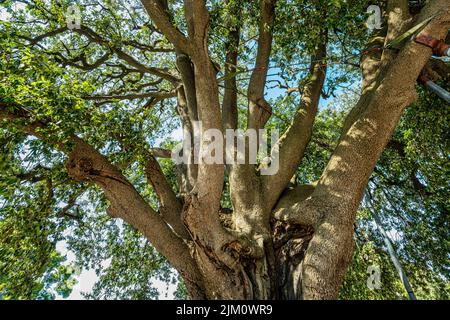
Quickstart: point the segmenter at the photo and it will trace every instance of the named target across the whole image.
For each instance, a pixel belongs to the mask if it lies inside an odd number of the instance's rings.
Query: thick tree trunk
[[[274,226],[274,238],[273,247],[269,251],[273,252],[273,257],[269,258],[265,256],[257,260],[244,258],[232,268],[226,266],[211,256],[211,252],[206,248],[196,248],[196,259],[203,277],[204,291],[199,298],[198,293],[191,296],[191,298],[260,300],[271,300],[275,299],[286,300],[295,300],[304,299],[302,288],[302,268],[306,250],[313,234],[312,227],[277,222]],[[260,268],[267,265],[269,260],[275,261],[274,270],[268,273],[268,268]]]
[[[314,233],[312,227],[279,222],[273,224],[273,246],[268,251],[273,253],[273,257],[269,258],[265,256],[257,260],[242,258],[233,268],[229,268],[216,259],[212,258],[207,248],[196,248],[196,259],[204,279],[204,292],[200,298],[212,299],[274,300],[301,300],[306,298],[302,285],[304,276],[303,269],[306,251]],[[268,272],[268,267],[262,269],[261,266],[266,266],[271,259],[274,264],[274,268]],[[351,254],[353,248],[342,248]],[[194,294],[191,298],[199,298]]]

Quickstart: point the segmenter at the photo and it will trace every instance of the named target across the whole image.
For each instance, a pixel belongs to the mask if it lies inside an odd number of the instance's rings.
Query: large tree
[[[443,191],[431,190],[423,168],[429,163],[446,162],[446,149],[437,151],[433,158],[413,163],[409,136],[392,137],[407,107],[413,105],[427,109],[426,93],[417,104],[417,80],[423,69],[436,79],[449,77],[448,65],[439,60],[430,60],[434,50],[409,38],[397,41],[407,30],[444,40],[450,27],[450,0],[410,1],[405,0],[369,1],[266,0],[182,1],[144,0],[140,3],[78,1],[81,12],[80,26],[72,28],[74,19],[70,1],[19,1],[3,1],[7,10],[20,3],[9,22],[2,23],[1,53],[0,116],[2,128],[2,170],[9,173],[2,193],[4,246],[24,254],[39,246],[42,263],[17,275],[28,283],[60,260],[51,247],[64,236],[69,242],[88,219],[99,220],[99,216],[84,217],[79,212],[90,207],[107,211],[110,218],[123,220],[125,224],[110,226],[107,245],[117,251],[131,243],[140,249],[125,253],[125,261],[112,261],[120,267],[106,281],[142,282],[143,290],[153,273],[129,279],[120,274],[121,268],[133,267],[169,274],[169,265],[179,272],[191,299],[336,299],[354,254],[356,216],[365,193],[369,209],[383,213],[391,209],[404,216],[403,209],[379,208],[379,203],[390,200],[388,186],[396,186],[405,206],[415,202],[414,194],[426,198],[418,211],[435,212],[433,226],[444,225],[434,236],[445,241],[443,248],[448,251],[448,208]],[[179,126],[184,134],[193,134],[196,121],[202,122],[202,130],[279,128],[283,133],[272,149],[279,157],[279,171],[273,175],[261,175],[261,164],[224,164],[191,163],[175,166],[170,160],[171,132]],[[348,114],[319,111],[320,101],[355,89],[357,99]],[[370,33],[365,26],[368,4],[380,5],[382,27]],[[21,239],[25,245],[14,247],[13,214],[24,232],[38,232],[41,238]],[[418,112],[403,118],[403,132],[419,127],[415,122]],[[429,269],[445,276],[449,269],[430,258],[435,265]],[[206,135],[202,135],[201,149],[214,142]],[[136,235],[136,231],[146,239],[144,246]],[[386,147],[389,153],[376,165]],[[56,276],[67,280],[68,270],[61,274]],[[57,223],[63,216],[72,222]],[[155,259],[155,250],[166,259]],[[95,237],[107,237],[99,229]],[[48,237],[59,229],[59,237]],[[277,98],[271,84],[277,84]]]

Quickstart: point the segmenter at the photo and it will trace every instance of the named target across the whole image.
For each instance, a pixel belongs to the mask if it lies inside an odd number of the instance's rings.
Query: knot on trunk
[[[249,256],[252,252],[251,248],[243,246],[240,242],[236,240],[226,244],[222,246],[222,250],[227,253],[234,257],[232,258],[238,259],[242,257],[243,256]]]
[[[247,236],[234,231],[229,234],[233,239],[229,241],[222,245],[221,250],[232,257],[237,260],[248,259],[259,259],[264,257],[264,246],[262,236],[260,243],[251,239],[247,238]]]
[[[85,180],[90,176],[93,174],[94,170],[93,163],[92,159],[85,157],[79,157],[76,155],[72,156],[70,156],[66,166],[69,176],[75,179],[80,181]]]

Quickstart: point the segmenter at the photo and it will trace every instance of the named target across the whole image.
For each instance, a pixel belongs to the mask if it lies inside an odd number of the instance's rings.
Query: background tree
[[[444,39],[450,26],[449,0],[374,2],[383,8],[383,28],[370,35],[365,28],[367,1],[294,1],[284,0],[238,1],[178,1],[146,0],[134,3],[78,1],[82,14],[80,28],[68,29],[66,21],[70,1],[2,1],[13,17],[1,23],[1,62],[0,107],[2,153],[0,230],[1,234],[0,294],[7,298],[46,298],[70,292],[74,270],[66,266],[54,247],[62,239],[77,255],[77,266],[97,268],[100,279],[90,296],[94,298],[156,298],[151,279],[157,277],[167,282],[175,281],[171,266],[182,278],[178,294],[193,298],[274,299],[320,299],[341,298],[397,298],[405,295],[373,223],[372,212],[377,212],[385,227],[394,233],[399,256],[419,297],[448,298],[448,174],[447,104],[416,87],[416,80],[424,66],[437,81],[448,80],[448,63],[431,59],[432,49],[408,40],[387,49],[388,44],[409,29],[423,23],[422,33]],[[183,165],[177,167],[168,159],[175,140],[171,133],[178,128],[192,134],[193,122],[199,120],[205,129],[280,128],[283,133],[278,143],[281,170],[274,176],[261,176],[258,165]],[[383,290],[374,293],[365,287],[367,264],[383,265]],[[318,107],[327,98],[329,107]],[[103,260],[111,261],[107,267],[100,265]],[[205,148],[211,141],[200,142]]]

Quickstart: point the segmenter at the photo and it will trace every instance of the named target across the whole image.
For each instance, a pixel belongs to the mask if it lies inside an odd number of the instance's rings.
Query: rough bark
[[[257,130],[264,127],[265,124],[271,115],[271,108],[265,99],[264,95],[266,80],[270,59],[270,55],[272,48],[272,32],[275,16],[275,10],[276,0],[260,0],[260,15],[259,30],[258,47],[255,65],[250,81],[248,92],[249,101],[248,122],[248,127]]]
[[[235,25],[229,22],[229,32],[228,39],[225,45],[226,56],[225,67],[224,96],[222,106],[222,117],[223,129],[236,129],[238,126],[237,92],[237,85],[236,78],[238,59],[238,55],[240,36],[240,30],[239,25]],[[230,4],[228,0],[226,3],[229,7],[230,15],[237,18],[239,21],[240,13],[240,1]]]

